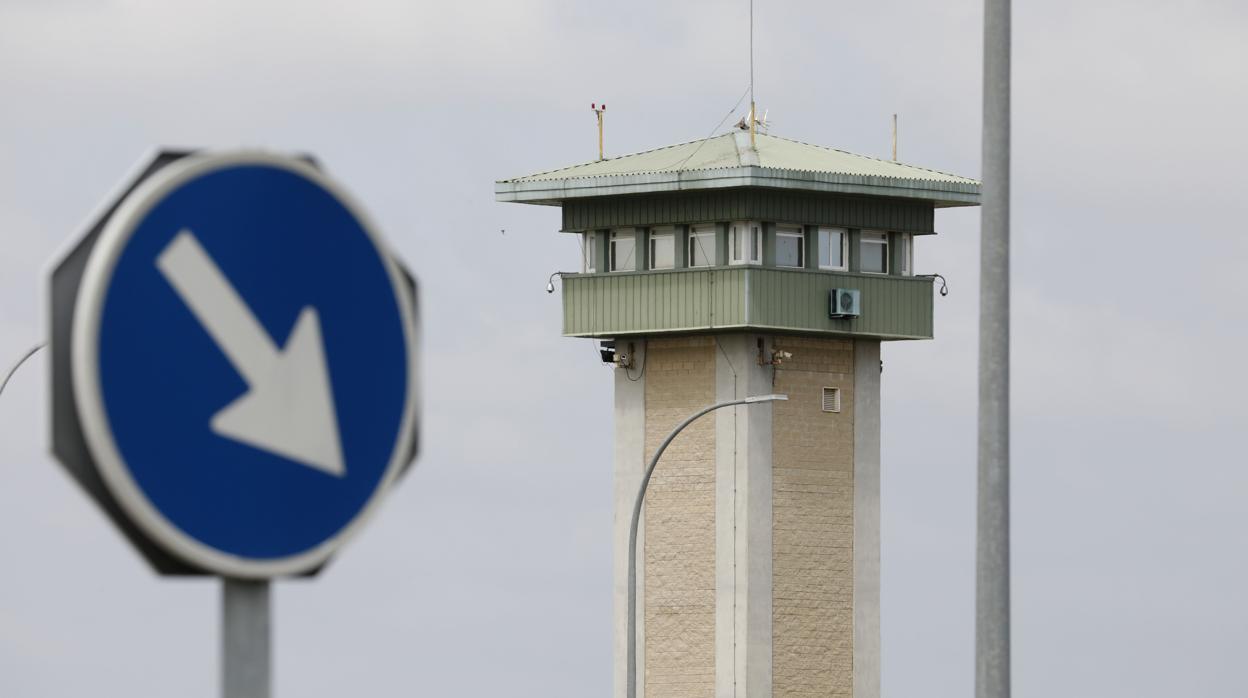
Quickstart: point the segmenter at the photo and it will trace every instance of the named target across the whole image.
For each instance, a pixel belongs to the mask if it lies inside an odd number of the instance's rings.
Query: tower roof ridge
[[[978,205],[980,184],[977,180],[925,167],[901,163],[783,137],[758,133],[754,148],[742,142],[743,132],[735,130],[701,139],[496,181],[496,198],[501,201],[555,204],[570,198],[745,187],[761,187],[929,200],[938,206]]]
[[[853,152],[833,147],[810,143],[796,139],[761,133],[757,136],[772,139],[781,140],[811,148],[829,151],[853,158],[858,158],[888,165],[898,165],[913,170],[918,170],[930,173],[939,177],[979,184],[978,180],[931,168]]]

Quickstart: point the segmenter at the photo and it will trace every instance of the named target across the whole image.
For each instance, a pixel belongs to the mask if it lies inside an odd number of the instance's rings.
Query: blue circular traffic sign
[[[300,573],[319,565],[361,524],[405,462],[416,426],[416,394],[414,301],[399,267],[359,207],[336,184],[304,162],[259,152],[192,156],[161,169],[126,198],[104,228],[87,264],[75,306],[72,354],[75,399],[86,440],[105,483],[127,515],[159,545],[192,564],[224,575],[258,577]]]

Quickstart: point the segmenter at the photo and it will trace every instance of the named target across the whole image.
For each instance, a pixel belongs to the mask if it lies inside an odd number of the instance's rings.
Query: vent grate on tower
[[[841,389],[838,387],[824,387],[822,390],[822,410],[826,412],[840,413],[841,409]]]

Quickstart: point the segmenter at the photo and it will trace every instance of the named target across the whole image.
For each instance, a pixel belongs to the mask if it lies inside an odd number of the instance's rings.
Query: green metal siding
[[[806,269],[811,270],[818,270],[818,262],[819,256],[817,227],[807,225],[803,227],[803,234],[805,239],[804,246],[804,264]]]
[[[739,329],[769,330],[807,334],[862,336],[884,339],[931,339],[933,326],[933,292],[931,279],[907,277],[746,267],[731,267],[613,275],[566,275],[563,282],[565,336],[600,337]],[[835,288],[860,289],[862,298],[862,316],[854,319],[829,318],[829,292]]]
[[[934,206],[929,202],[847,196],[842,195],[743,189],[572,199],[562,202],[563,230],[574,231],[631,226],[646,226],[736,220],[754,220],[925,233],[934,232]]]
[[[649,250],[648,237],[646,229],[641,227],[634,228],[634,267],[636,271],[646,271],[649,267]]]
[[[611,336],[647,333],[651,331],[694,331],[716,327],[726,320],[731,322],[744,316],[744,289],[746,269],[713,269],[635,274],[594,275],[570,275],[564,277],[564,334],[570,336]]]
[[[675,230],[674,241],[675,252],[674,259],[674,268],[684,268],[688,266],[687,254],[688,246],[688,225],[678,225]]]

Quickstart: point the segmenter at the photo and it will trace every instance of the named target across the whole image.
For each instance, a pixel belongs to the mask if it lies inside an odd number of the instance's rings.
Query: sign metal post
[[[222,633],[221,684],[223,698],[269,698],[272,682],[271,659],[271,612],[270,603],[271,583],[266,580],[245,580],[222,578]]]

